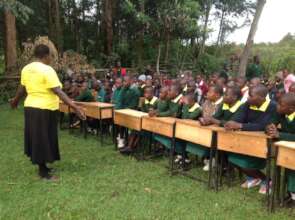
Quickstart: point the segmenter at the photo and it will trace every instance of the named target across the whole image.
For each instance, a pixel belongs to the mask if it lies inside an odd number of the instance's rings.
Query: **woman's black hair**
[[[49,47],[43,44],[39,44],[41,45],[37,45],[34,50],[34,56],[39,59],[42,59],[49,55],[50,53]]]

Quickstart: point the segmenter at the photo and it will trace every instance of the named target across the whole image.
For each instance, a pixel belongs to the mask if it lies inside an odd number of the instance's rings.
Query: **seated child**
[[[291,141],[295,141],[295,95],[294,93],[290,93],[282,96],[278,103],[277,108],[277,112],[280,114],[278,118],[275,123],[281,125],[281,129],[277,129],[276,125],[272,124],[267,127],[267,134],[273,138],[279,139],[280,140]],[[288,197],[284,199],[286,200],[285,201],[289,207],[295,207],[295,170],[288,170],[287,173],[287,189],[289,193]]]
[[[223,103],[219,107],[213,116],[209,116],[201,118],[200,121],[201,124],[206,126],[207,125],[212,125],[212,124],[220,126],[224,126],[224,125],[227,121],[231,120],[231,118],[241,110],[242,103],[240,100],[241,96],[241,92],[239,87],[235,86],[231,87],[228,87],[223,97]]]
[[[120,100],[117,101],[120,103],[120,107],[123,109],[137,109],[138,105],[139,98],[137,89],[135,88],[131,88],[131,83],[132,85],[133,80],[130,76],[126,75],[123,80],[123,86],[120,92]],[[118,147],[121,148],[126,148],[123,137],[118,141]]]
[[[154,117],[156,116],[160,117],[164,114],[169,110],[169,106],[168,91],[169,91],[168,87],[164,87],[160,89],[159,97],[156,109],[152,110],[149,111],[149,115],[150,117]]]
[[[94,101],[94,98],[91,92],[88,88],[88,84],[87,82],[83,82],[81,86],[79,97],[78,95],[75,99],[75,101],[84,102],[90,102]]]
[[[243,105],[241,110],[239,114],[235,114],[233,118],[223,126],[228,130],[256,131],[264,131],[266,127],[272,120],[276,114],[276,106],[273,102],[266,98],[268,93],[267,88],[263,85],[258,85],[258,86],[250,88],[249,93],[248,101]],[[265,159],[249,156],[238,154],[229,154],[228,157],[229,162],[230,162],[247,175],[247,180],[240,186],[243,188],[251,188],[260,185],[259,193],[266,194],[267,190],[266,177],[260,170],[265,168],[266,163]]]
[[[148,113],[150,111],[157,109],[158,99],[158,98],[154,96],[154,91],[152,87],[148,86],[146,86],[144,90],[144,95],[145,99],[143,105],[141,109],[141,111]],[[139,140],[139,134],[136,132],[132,132],[129,137],[128,142],[128,146],[125,147],[120,149],[120,152],[124,154],[129,154],[133,152],[137,145]]]
[[[202,118],[198,119],[201,121],[205,118],[212,117],[216,112],[222,104],[223,98],[223,88],[217,85],[211,85],[209,88],[206,101],[203,103],[202,108]],[[203,170],[205,171],[209,171],[209,160],[210,150],[206,147],[197,144],[189,143],[187,145],[187,151],[198,156],[198,157],[203,158],[204,165]],[[214,161],[213,164],[214,166]]]
[[[182,119],[186,119],[197,120],[201,115],[202,111],[200,105],[196,102],[194,98],[194,94],[189,94],[185,96],[183,100],[184,104],[182,108],[182,112],[181,117]],[[181,155],[177,155],[176,158],[175,162],[178,163],[178,162],[187,164],[191,162],[190,161],[187,156],[186,153],[186,142],[181,140],[176,140],[176,151],[177,153],[181,153]],[[184,160],[181,159],[184,158]]]

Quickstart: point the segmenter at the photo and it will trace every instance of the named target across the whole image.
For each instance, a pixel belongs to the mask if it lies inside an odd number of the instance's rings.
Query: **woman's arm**
[[[52,88],[52,90],[62,101],[73,109],[74,109],[75,112],[80,119],[85,120],[86,120],[86,117],[84,112],[75,104],[74,103],[62,90],[60,87],[54,87],[56,88]]]
[[[26,90],[24,86],[22,85],[20,85],[17,90],[16,94],[14,98],[10,99],[9,100],[11,107],[12,108],[14,109],[17,108],[19,102],[21,98],[25,96],[26,94]]]

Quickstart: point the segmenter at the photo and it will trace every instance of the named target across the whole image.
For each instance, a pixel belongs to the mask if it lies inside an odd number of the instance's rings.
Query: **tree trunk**
[[[157,59],[156,68],[157,74],[160,74],[160,65],[161,51],[161,45],[159,42],[158,47],[158,52]]]
[[[4,23],[5,35],[4,39],[5,51],[5,72],[9,74],[10,73],[12,73],[13,69],[16,65],[17,59],[16,38],[16,24],[15,17],[10,11],[6,10],[4,12]]]
[[[105,0],[104,11],[105,31],[106,29],[106,53],[109,57],[112,53],[113,39],[113,13],[112,0]]]
[[[218,47],[222,36],[223,28],[224,18],[225,12],[225,8],[223,7],[222,9],[222,13],[220,22],[219,27],[219,31],[216,44],[216,47]]]
[[[242,54],[240,58],[239,74],[240,76],[244,76],[246,75],[246,71],[248,59],[251,50],[252,44],[253,46],[253,41],[257,28],[260,17],[263,10],[263,8],[266,2],[266,0],[258,0],[256,10],[253,21],[251,25],[251,26],[247,41]]]
[[[165,57],[164,61],[165,59],[165,63],[167,66],[169,59],[169,51],[170,47],[169,49],[170,43],[170,30],[167,30],[166,34],[165,49]]]
[[[100,29],[101,13],[101,0],[96,0],[96,15],[95,20],[96,30],[95,34],[96,38],[96,44],[95,42],[96,46],[95,47],[97,51],[97,53],[98,55],[100,50],[101,52],[101,46],[100,33]]]
[[[62,54],[63,50],[63,41],[61,24],[60,15],[59,0],[48,0],[49,18],[49,37],[54,43],[58,50],[59,54]]]
[[[137,52],[138,60],[137,61],[138,66],[140,69],[143,68],[143,64],[144,50],[144,34],[145,32],[144,25],[143,24],[141,30],[140,30],[138,35],[137,50],[138,54]],[[140,11],[143,15],[145,12],[145,1],[141,1],[140,4]]]
[[[77,7],[76,2],[75,0],[72,0],[73,12],[72,16],[73,22],[73,24],[74,28],[73,26],[74,37],[76,45],[76,51],[79,52],[81,51],[81,46],[80,29],[79,12]]]
[[[199,58],[204,52],[205,48],[205,44],[207,37],[208,25],[210,13],[212,6],[212,0],[209,0],[207,3],[205,11],[205,21],[203,31],[202,37],[202,41],[200,47],[197,58]]]

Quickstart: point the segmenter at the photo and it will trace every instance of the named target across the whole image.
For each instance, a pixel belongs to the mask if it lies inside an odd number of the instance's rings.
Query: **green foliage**
[[[12,12],[16,17],[18,19],[24,24],[29,20],[30,15],[34,14],[33,13],[33,10],[26,5],[20,2],[21,1],[11,0],[0,1],[0,11],[3,10],[7,10]]]

